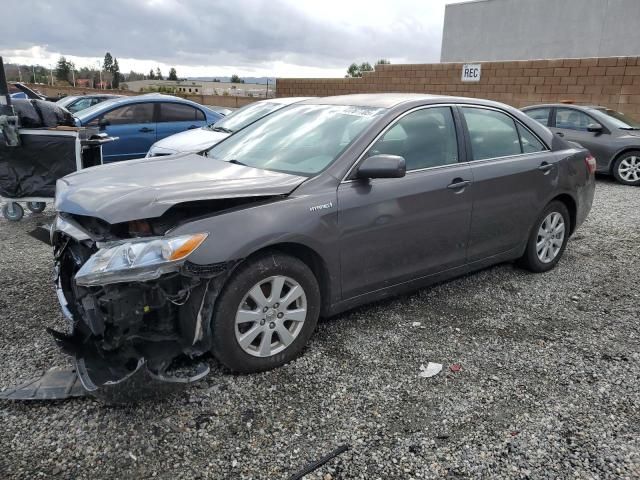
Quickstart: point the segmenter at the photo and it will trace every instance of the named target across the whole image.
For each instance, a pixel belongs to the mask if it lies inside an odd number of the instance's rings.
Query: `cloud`
[[[353,61],[375,61],[378,57],[407,62],[437,61],[439,57],[444,0],[416,2],[401,0],[383,2],[355,0],[350,2],[340,1],[246,0],[222,1],[200,0],[147,0],[137,1],[113,0],[98,3],[75,0],[60,2],[25,0],[12,4],[11,21],[3,24],[3,34],[0,38],[0,53],[21,50],[62,53],[80,58],[101,57],[107,50],[119,58],[144,60],[196,69],[232,66],[241,71],[257,71],[271,68],[275,65],[298,66],[314,70],[344,69]]]

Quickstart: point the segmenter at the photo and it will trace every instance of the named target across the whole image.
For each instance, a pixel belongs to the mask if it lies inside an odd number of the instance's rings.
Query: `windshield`
[[[213,124],[208,126],[209,129],[222,131],[228,133],[232,133],[239,130],[274,111],[285,106],[285,105],[272,102],[263,102],[265,101],[250,104],[232,113]]]
[[[607,115],[609,122],[611,122],[615,128],[623,129],[628,130],[635,130],[640,129],[640,123],[632,119],[620,112],[610,109],[602,108],[598,108],[597,111],[602,114]]]
[[[263,169],[308,176],[316,174],[329,166],[374,119],[383,113],[384,109],[377,108],[335,105],[292,105],[262,119],[211,148],[206,155],[216,159]]]
[[[65,107],[74,101],[79,97],[75,96],[67,96],[55,102],[56,104],[60,106]]]

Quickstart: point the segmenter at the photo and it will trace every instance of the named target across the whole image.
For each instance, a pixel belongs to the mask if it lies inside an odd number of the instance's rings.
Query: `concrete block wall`
[[[483,98],[499,101],[520,108],[532,104],[569,101],[579,104],[597,104],[618,110],[640,120],[640,57],[609,57],[597,58],[539,60],[500,62],[475,62],[482,65],[481,80],[477,83],[461,82],[462,63],[377,65],[374,72],[368,72],[361,78],[308,79],[302,78],[278,78],[276,85],[277,97],[296,96],[326,96],[359,93],[408,92]]]

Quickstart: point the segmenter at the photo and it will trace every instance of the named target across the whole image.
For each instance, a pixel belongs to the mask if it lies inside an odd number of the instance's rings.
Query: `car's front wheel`
[[[640,151],[632,151],[624,154],[615,161],[613,168],[613,174],[617,181],[625,185],[640,186]]]
[[[231,370],[242,373],[260,372],[281,366],[298,356],[313,333],[319,316],[321,299],[317,280],[308,266],[296,258],[276,252],[249,260],[238,268],[225,286],[218,300],[212,317],[213,353],[219,361]]]
[[[564,203],[557,201],[552,201],[545,208],[538,218],[530,235],[524,256],[520,259],[520,264],[525,268],[534,272],[545,272],[554,268],[564,252],[568,241],[570,229],[570,218],[568,210]]]

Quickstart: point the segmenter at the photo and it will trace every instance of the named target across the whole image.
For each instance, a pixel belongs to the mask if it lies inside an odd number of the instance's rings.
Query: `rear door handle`
[[[196,125],[192,125],[187,128],[189,129],[195,129],[199,127]]]
[[[458,190],[463,189],[470,185],[472,181],[468,180],[464,180],[460,178],[457,178],[452,181],[453,182],[446,187],[449,189],[454,190]]]
[[[537,168],[541,171],[547,173],[553,168],[553,164],[550,164],[546,162],[544,162]]]
[[[560,132],[556,132],[557,135],[561,137],[564,137],[565,135],[564,133]]]
[[[139,129],[139,132],[146,133],[153,132],[154,130],[154,129],[146,127],[142,127],[144,128]]]

